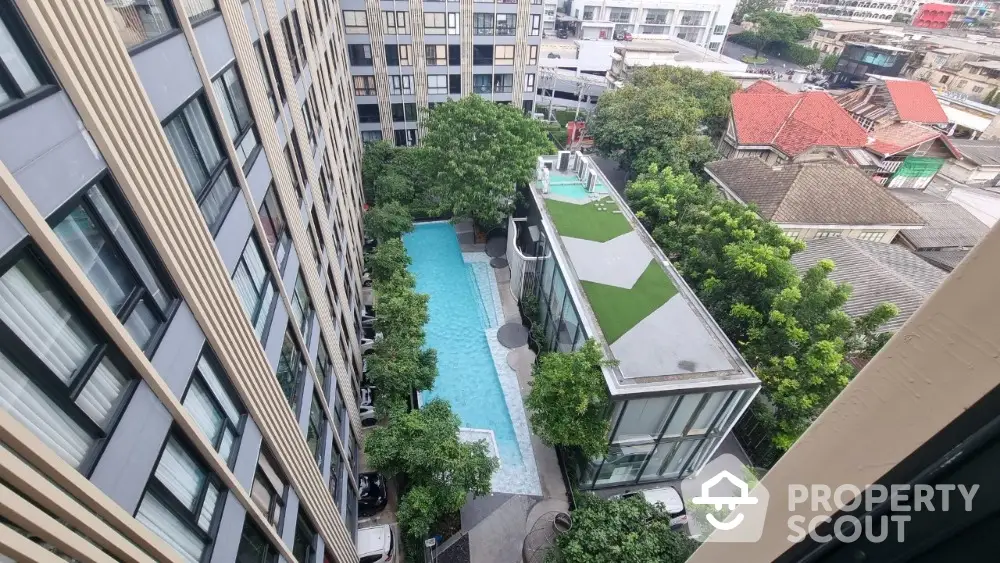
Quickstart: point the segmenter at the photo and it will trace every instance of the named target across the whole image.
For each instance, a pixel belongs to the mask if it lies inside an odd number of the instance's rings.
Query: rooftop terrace
[[[542,157],[542,165],[552,168],[531,186],[532,198],[539,211],[549,247],[566,278],[567,290],[581,315],[581,323],[587,336],[595,338],[604,344],[606,354],[618,363],[605,372],[612,395],[752,383],[757,379],[744,361],[595,164],[587,156],[573,156],[566,170],[558,170],[556,157]]]

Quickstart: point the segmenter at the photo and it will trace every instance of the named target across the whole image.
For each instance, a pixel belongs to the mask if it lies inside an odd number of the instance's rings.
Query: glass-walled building
[[[512,220],[511,285],[520,298],[531,293],[539,299],[538,315],[548,351],[567,352],[580,348],[589,338],[598,340],[611,364],[603,369],[612,404],[608,454],[600,459],[580,460],[580,489],[595,489],[640,486],[679,479],[699,470],[712,456],[759,389],[760,382],[592,161],[582,155],[563,154],[540,159],[537,177],[528,190],[529,205],[525,217]]]

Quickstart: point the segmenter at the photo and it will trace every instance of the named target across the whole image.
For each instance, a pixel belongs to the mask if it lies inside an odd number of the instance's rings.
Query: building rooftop
[[[966,61],[966,65],[996,70],[1000,70],[1000,61],[990,60],[984,60],[982,61]]]
[[[936,129],[912,122],[899,122],[877,129],[872,133],[873,139],[868,148],[879,155],[890,156],[917,146],[935,138],[939,139],[954,156],[959,156],[946,134]]]
[[[558,157],[542,157],[541,162],[552,166],[547,191],[544,180],[533,182],[530,191],[554,255],[567,281],[567,289],[580,315],[584,333],[604,343],[605,353],[618,364],[605,369],[605,376],[612,395],[618,395],[705,387],[757,381],[756,377],[740,355],[595,164],[587,156],[572,156],[573,161],[564,172],[557,170]],[[589,192],[581,176],[594,178],[594,190]]]
[[[770,145],[792,157],[816,146],[863,147],[868,143],[868,133],[826,92],[803,92],[795,94],[787,92],[765,81],[758,81],[744,90],[735,92],[731,97],[734,125],[738,145]]]
[[[839,283],[849,283],[854,291],[844,306],[844,311],[853,318],[866,314],[879,304],[886,302],[895,304],[899,309],[899,315],[881,327],[880,331],[897,331],[946,277],[946,273],[898,245],[847,238],[823,238],[808,241],[806,249],[792,256],[792,263],[803,273],[822,259],[830,259],[837,265],[828,278]]]
[[[715,161],[706,165],[705,170],[714,180],[745,203],[756,204],[760,217],[782,224],[917,227],[923,224],[920,216],[895,199],[857,167],[838,163],[787,164],[773,167],[756,158]]]
[[[900,236],[916,250],[925,250],[974,247],[986,234],[989,228],[962,206],[957,203],[917,190],[901,188],[889,190],[891,194],[919,215],[926,224],[922,229],[901,232]]]
[[[927,123],[947,123],[948,119],[930,86],[925,82],[909,80],[886,80],[885,85],[897,110],[900,120]]]
[[[981,166],[1000,166],[1000,141],[991,140],[951,139],[951,143],[960,154],[962,160],[966,160]]]
[[[856,22],[840,20],[822,19],[820,29],[837,33],[855,32],[880,29],[887,26],[881,24]]]
[[[912,53],[912,50],[902,48],[889,45],[885,45],[865,42],[849,42],[846,44],[860,46],[870,49],[875,49],[889,51],[896,53]]]

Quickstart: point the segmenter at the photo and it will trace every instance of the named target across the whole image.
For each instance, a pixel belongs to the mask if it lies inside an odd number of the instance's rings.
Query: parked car
[[[614,39],[621,41],[632,41],[633,37],[631,33],[627,31],[622,31],[615,34]]]
[[[568,31],[565,29],[560,29],[556,31],[556,34],[557,38],[564,39],[568,38]]]
[[[381,525],[369,528],[359,529],[356,544],[360,563],[386,563],[394,561],[394,540],[392,530],[389,525]]]
[[[688,519],[682,497],[678,491],[673,487],[667,487],[625,493],[611,498],[629,498],[637,496],[642,496],[646,502],[653,504],[662,503],[671,518],[670,524],[672,529],[676,529],[680,528],[687,523]]]
[[[374,515],[384,509],[387,503],[388,494],[387,490],[386,479],[383,475],[377,472],[364,472],[359,474],[358,485],[359,485],[358,508],[360,517],[369,517]]]
[[[372,404],[367,405],[359,405],[360,415],[360,420],[363,428],[369,428],[375,426],[378,421],[374,407]]]
[[[547,54],[547,58],[553,59],[557,59],[562,58],[558,54],[550,52],[550,53]]]

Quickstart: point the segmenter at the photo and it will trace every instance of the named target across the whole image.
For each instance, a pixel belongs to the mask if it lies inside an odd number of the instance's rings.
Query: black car
[[[369,517],[374,515],[384,509],[387,503],[387,490],[385,477],[379,473],[375,472],[368,472],[364,473],[360,473],[358,482],[359,486],[358,509],[361,517]]]
[[[568,38],[568,31],[565,29],[560,29],[556,31],[556,34],[557,38],[564,39]]]

